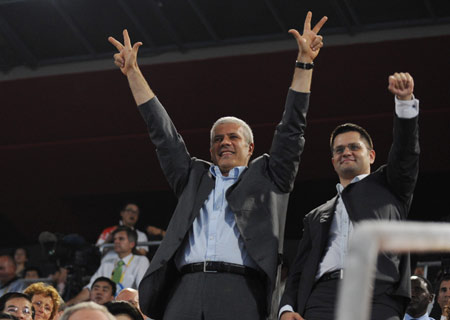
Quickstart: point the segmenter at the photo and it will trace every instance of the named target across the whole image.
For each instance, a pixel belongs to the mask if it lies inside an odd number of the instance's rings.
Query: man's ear
[[[250,156],[253,154],[255,147],[254,143],[250,143],[249,146],[249,152]]]
[[[370,164],[373,164],[375,160],[376,156],[376,154],[375,150],[372,149],[370,150],[369,151]]]

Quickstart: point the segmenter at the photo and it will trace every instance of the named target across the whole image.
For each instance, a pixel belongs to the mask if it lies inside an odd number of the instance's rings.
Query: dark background
[[[415,78],[415,96],[420,99],[421,156],[420,175],[410,216],[410,220],[439,221],[450,214],[446,204],[450,174],[450,102],[449,80],[450,35],[449,28],[450,6],[444,1],[394,1],[396,5],[385,2],[385,9],[372,6],[370,1],[318,1],[314,2],[284,1],[252,1],[246,5],[233,1],[221,8],[203,1],[188,1],[176,7],[177,1],[146,1],[140,9],[137,1],[116,1],[118,7],[99,1],[80,2],[60,1],[22,1],[0,2],[0,63],[3,71],[0,80],[1,103],[0,114],[0,219],[1,249],[36,244],[40,232],[78,233],[93,243],[104,227],[117,223],[121,206],[128,201],[135,201],[141,206],[140,229],[150,224],[166,228],[176,203],[159,167],[154,150],[133,100],[125,77],[112,66],[113,49],[106,40],[109,34],[119,37],[121,28],[128,27],[133,40],[145,40],[141,52],[141,69],[174,121],[193,156],[209,159],[209,128],[219,116],[232,115],[245,119],[255,131],[256,156],[269,151],[273,131],[281,116],[297,53],[294,40],[287,37],[285,28],[300,27],[308,7],[314,11],[315,22],[322,14],[331,17],[323,30],[325,46],[316,61],[314,72],[305,148],[294,191],[290,199],[286,234],[288,251],[300,237],[302,216],[334,195],[337,181],[331,165],[328,138],[333,128],[343,122],[356,122],[371,132],[377,154],[374,170],[385,162],[392,138],[393,98],[387,89],[387,76],[397,71],[409,71]],[[190,53],[213,48],[216,54],[190,58]],[[28,24],[19,23],[18,16],[24,21],[26,11],[30,14]],[[167,53],[174,53],[179,58],[163,60]],[[293,43],[278,50],[278,43]]]

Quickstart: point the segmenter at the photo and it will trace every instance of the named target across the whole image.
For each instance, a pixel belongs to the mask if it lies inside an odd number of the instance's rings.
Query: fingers
[[[125,29],[123,30],[124,46],[127,48],[131,49],[131,42],[127,29]]]
[[[119,53],[115,54],[114,55],[114,64],[120,68],[123,68],[125,64],[125,62],[121,54]]]
[[[394,89],[401,90],[412,90],[414,85],[414,82],[412,77],[409,73],[405,72],[407,73],[395,73],[389,77],[388,82],[389,80],[389,87]]]
[[[300,38],[301,37],[299,32],[295,29],[291,29],[287,32],[293,35],[296,40],[299,40]]]
[[[323,37],[321,36],[317,36],[312,42],[310,48],[314,51],[316,51],[323,47]]]
[[[309,10],[305,19],[304,25],[304,29],[303,32],[310,30],[311,30],[311,26],[312,12],[310,11]]]
[[[313,31],[317,34],[326,22],[328,19],[327,15],[326,17],[325,15],[314,27],[312,30]]]
[[[119,41],[112,37],[108,37],[108,41],[113,45],[115,46],[118,51],[121,51],[123,48],[124,47]]]

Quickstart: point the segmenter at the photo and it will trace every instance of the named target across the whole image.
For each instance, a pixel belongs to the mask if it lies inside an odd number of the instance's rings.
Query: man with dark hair
[[[18,292],[9,292],[0,297],[0,311],[3,312],[14,315],[21,320],[33,320],[33,311],[31,299],[28,295]]]
[[[99,267],[92,277],[88,285],[84,287],[82,291],[78,295],[67,302],[68,306],[89,299],[89,292],[95,280],[99,277],[110,277],[111,280],[116,283],[117,292],[119,292],[124,288],[130,287],[136,289],[144,275],[149,265],[149,261],[145,256],[133,254],[136,245],[137,235],[135,230],[125,226],[121,226],[113,231],[114,247],[114,253],[106,255],[102,260]]]
[[[421,276],[412,275],[411,278],[411,300],[407,307],[405,317],[404,315],[404,320],[435,320],[429,316],[427,312],[429,306],[433,301],[434,296],[431,283],[426,279]]]
[[[23,278],[26,279],[37,279],[41,278],[41,273],[39,268],[34,266],[28,266],[30,267],[26,267],[23,271]]]
[[[16,274],[16,265],[14,260],[11,256],[7,255],[0,255],[0,296],[8,292],[19,292],[23,290],[26,286],[23,280],[19,278]]]
[[[335,306],[338,282],[345,274],[343,267],[354,226],[359,222],[365,220],[406,220],[411,204],[419,169],[418,116],[418,100],[413,97],[414,81],[409,73],[395,73],[388,78],[388,89],[395,97],[395,110],[393,140],[387,163],[371,173],[371,166],[376,160],[372,140],[366,130],[354,124],[345,124],[337,127],[330,138],[331,160],[339,179],[337,187],[337,196],[305,215],[303,235],[298,247],[298,251],[288,279],[285,292],[281,301],[279,314],[282,320],[310,320],[333,319],[335,315]],[[389,254],[379,254],[376,268],[377,270],[373,295],[371,317],[377,320],[402,318],[410,297],[410,268],[409,255]]]
[[[115,296],[116,292],[116,283],[109,278],[103,276],[96,278],[91,287],[89,300],[104,305],[104,304],[113,300]]]
[[[444,315],[444,308],[450,304],[450,274],[444,274],[440,279],[437,285],[437,304],[440,308],[435,307],[436,309],[440,309],[441,320],[442,319]],[[446,320],[450,320],[450,319],[446,319]]]
[[[0,312],[0,320],[19,320],[19,318],[11,314],[6,313],[2,312]]]
[[[105,243],[112,242],[113,238],[113,231],[119,226],[126,226],[136,231],[138,237],[137,242],[147,242],[148,239],[145,233],[135,228],[135,226],[138,221],[140,210],[137,204],[133,203],[128,203],[120,210],[120,218],[119,225],[109,227],[104,229],[100,235],[96,243],[97,246],[101,246]],[[148,246],[140,246],[136,248],[136,254],[146,255],[148,251]],[[103,253],[105,253],[109,250],[102,250]]]

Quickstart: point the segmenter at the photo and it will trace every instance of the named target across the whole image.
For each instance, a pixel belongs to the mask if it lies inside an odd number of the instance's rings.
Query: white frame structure
[[[356,226],[346,259],[343,279],[340,284],[338,293],[337,320],[370,320],[370,309],[378,252],[394,252],[398,253],[413,252],[439,252],[450,251],[450,223],[443,223],[384,221],[363,221]]]

